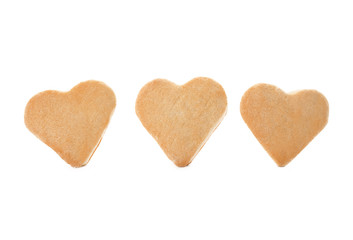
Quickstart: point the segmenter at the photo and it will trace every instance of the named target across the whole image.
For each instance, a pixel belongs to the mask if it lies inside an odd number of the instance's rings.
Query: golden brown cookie
[[[99,144],[107,127],[116,105],[116,100],[114,92],[106,85],[102,82],[91,80],[78,84],[68,92],[62,92],[51,90],[39,93],[30,99],[26,107],[24,117],[27,128],[36,136],[60,155],[60,157],[73,167],[80,167],[86,165],[89,161]]]
[[[303,90],[287,94],[277,87],[267,84],[257,84],[246,91],[241,100],[240,109],[242,117],[252,132],[271,157],[274,159],[278,166],[282,167],[289,163],[296,155],[300,153],[315,136],[324,128],[328,121],[329,109],[328,101],[322,94],[315,90]]]
[[[227,97],[221,85],[211,79],[203,77],[199,77],[192,80],[185,84],[180,86],[163,79],[156,79],[146,84],[140,91],[136,101],[136,113],[145,128],[153,136],[170,160],[180,167],[188,166],[193,159],[222,120],[226,113],[227,105]]]

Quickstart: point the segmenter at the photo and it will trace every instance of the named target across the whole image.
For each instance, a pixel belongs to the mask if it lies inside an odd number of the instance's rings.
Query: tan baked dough
[[[314,137],[324,128],[328,121],[329,109],[328,102],[322,94],[315,90],[303,90],[287,94],[277,87],[267,84],[257,84],[246,91],[241,100],[240,109],[242,117],[252,132],[261,144],[278,165],[282,167],[287,164],[300,153]]]
[[[203,77],[199,77],[192,80],[185,84],[180,86],[163,79],[157,79],[146,84],[140,91],[136,101],[136,113],[143,125],[147,130],[155,139],[168,157],[171,160],[179,167],[183,167],[188,165],[198,153],[212,133],[221,122],[226,113],[227,105],[227,97],[221,85],[211,79]]]
[[[107,127],[116,105],[116,100],[114,92],[106,85],[102,82],[91,80],[78,84],[68,92],[62,92],[51,90],[42,92],[31,98],[26,107],[24,117],[27,128],[35,135],[60,155],[60,157],[73,167],[80,167],[86,165],[92,156],[98,146]]]

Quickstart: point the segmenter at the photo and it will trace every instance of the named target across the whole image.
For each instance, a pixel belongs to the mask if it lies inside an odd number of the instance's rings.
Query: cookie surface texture
[[[322,94],[315,90],[303,90],[287,94],[277,87],[267,84],[256,84],[245,92],[241,100],[240,109],[243,119],[257,139],[268,153],[278,165],[282,167],[286,165],[301,152],[318,133],[324,128],[328,121],[329,109],[328,101]]]
[[[30,99],[26,106],[24,119],[26,127],[36,136],[55,151],[63,159],[69,164],[74,167],[80,167],[87,164],[98,146],[108,125],[116,105],[116,100],[114,92],[106,85],[102,82],[90,80],[77,85],[68,92],[62,92],[51,90],[39,93]]]
[[[189,165],[193,159],[201,149],[207,140],[220,123],[225,115],[227,108],[227,97],[221,85],[209,78],[199,77],[192,80],[183,85],[177,85],[167,80],[161,79],[154,80],[148,83],[141,89],[137,98],[135,107],[136,113],[143,125],[159,144],[169,159],[173,161],[177,166],[182,167]]]

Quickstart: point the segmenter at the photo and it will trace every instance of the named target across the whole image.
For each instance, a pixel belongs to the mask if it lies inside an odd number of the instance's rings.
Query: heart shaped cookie
[[[26,107],[24,117],[26,126],[31,132],[55,151],[69,164],[74,167],[80,167],[86,165],[92,156],[98,146],[107,127],[116,105],[116,100],[114,92],[108,86],[101,82],[95,81],[86,81],[77,85],[68,92],[62,92],[50,90],[42,92],[31,98]]]
[[[227,97],[221,85],[211,79],[203,77],[198,77],[181,86],[175,84],[169,81],[162,79],[157,79],[146,84],[140,91],[136,101],[136,113],[145,128],[153,136],[170,160],[180,167],[188,166],[193,159],[222,120],[226,113],[227,105]]]
[[[324,128],[328,121],[329,109],[328,101],[322,94],[315,90],[303,90],[287,94],[280,89],[274,86],[266,84],[257,84],[246,91],[241,100],[240,109],[242,117],[252,132],[271,157],[272,157],[279,167],[283,167],[299,154],[316,135]]]

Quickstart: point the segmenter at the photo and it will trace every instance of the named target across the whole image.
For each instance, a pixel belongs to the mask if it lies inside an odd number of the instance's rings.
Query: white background
[[[352,152],[353,116],[351,86],[353,75],[353,1],[300,1],[152,1],[11,1],[1,0],[0,5],[0,105],[1,109],[0,204],[0,239],[261,239],[353,239],[353,156]],[[139,90],[145,83],[156,78],[165,78],[181,85],[197,76],[210,77],[222,84],[228,96],[228,114],[189,167],[179,169],[168,159],[155,141],[142,126],[135,113],[135,100]],[[38,92],[50,89],[67,91],[80,82],[90,79],[105,81],[115,92],[117,97],[117,108],[101,144],[88,165],[78,169],[71,168],[52,150],[32,135],[23,124],[24,109],[28,100]],[[242,94],[251,86],[260,82],[273,84],[287,91],[316,88],[326,96],[330,104],[330,116],[328,126],[285,168],[278,168],[252,134],[240,116],[239,105]]]

